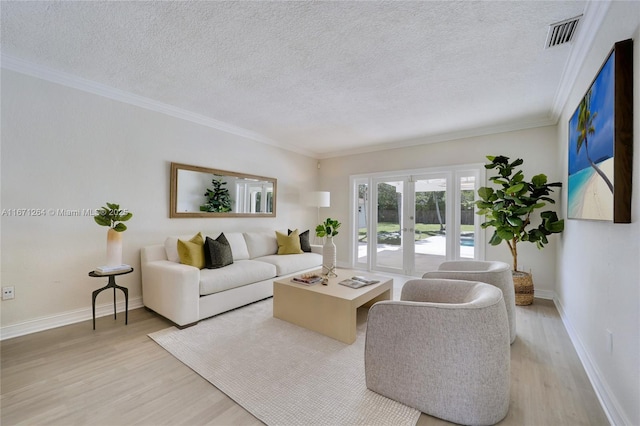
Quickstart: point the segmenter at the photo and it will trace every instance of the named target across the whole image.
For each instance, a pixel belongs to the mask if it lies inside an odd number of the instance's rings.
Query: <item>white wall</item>
[[[166,236],[207,231],[310,228],[316,221],[316,209],[300,206],[300,194],[315,189],[318,177],[316,160],[190,122],[2,69],[2,106],[1,209],[96,209],[108,201],[118,203],[135,214],[124,234],[124,262],[136,267],[134,273],[118,278],[117,282],[128,287],[130,298],[140,303],[141,296],[139,250],[144,245],[163,242]],[[106,279],[89,278],[86,273],[105,262],[107,228],[96,225],[91,217],[49,215],[41,217],[18,217],[5,215],[1,219],[2,286],[15,286],[15,299],[2,302],[1,320],[4,337],[18,326],[38,328],[45,324],[57,325],[73,318],[90,318],[92,291],[106,284]],[[170,161],[278,178],[277,218],[169,219],[169,183]],[[104,291],[97,301],[108,310],[112,301],[110,293]]]
[[[632,224],[615,224],[606,222],[567,220],[566,227],[559,244],[557,302],[580,355],[615,424],[640,425],[640,142],[640,13],[640,2],[612,2],[607,16],[598,33],[573,87],[558,126],[558,146],[556,151],[565,184],[567,173],[567,149],[568,121],[616,41],[634,38],[634,143],[633,166]],[[613,333],[613,350],[609,351],[608,329]]]
[[[343,223],[344,231],[334,239],[338,252],[338,262],[344,264],[348,262],[349,256],[348,237],[352,231],[349,221],[349,175],[387,171],[415,169],[474,163],[487,163],[486,155],[505,155],[512,159],[521,158],[525,161],[522,167],[527,179],[538,173],[545,173],[551,181],[559,181],[561,177],[554,157],[557,137],[555,125],[533,129],[510,132],[437,143],[321,160],[320,189],[331,191],[331,207],[320,211],[323,217],[329,216],[337,218]],[[550,244],[542,250],[538,250],[534,244],[522,243],[518,246],[519,252],[519,269],[533,271],[536,294],[551,298],[555,287],[556,241],[557,236],[553,235],[550,239]],[[487,247],[486,258],[492,260],[501,260],[511,264],[512,260],[506,243],[496,247]],[[486,230],[486,242],[494,231]],[[554,198],[558,199],[559,195],[557,190]],[[552,205],[558,212],[560,208]]]

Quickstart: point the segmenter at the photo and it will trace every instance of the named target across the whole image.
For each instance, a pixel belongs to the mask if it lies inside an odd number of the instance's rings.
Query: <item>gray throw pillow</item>
[[[209,237],[206,237],[204,246],[205,262],[205,268],[212,269],[217,269],[229,265],[233,263],[233,259],[231,246],[222,232],[215,240]]]

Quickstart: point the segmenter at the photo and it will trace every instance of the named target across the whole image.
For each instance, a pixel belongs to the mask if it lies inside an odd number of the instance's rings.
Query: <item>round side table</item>
[[[95,271],[88,272],[88,276],[99,278],[108,277],[108,284],[105,286],[92,292],[92,301],[93,323],[93,330],[95,330],[95,304],[97,295],[101,292],[110,288],[113,288],[114,302],[114,319],[117,319],[116,312],[116,289],[121,290],[125,296],[125,325],[128,325],[128,290],[126,287],[118,286],[115,281],[115,276],[120,275],[128,274],[134,271],[133,267],[129,270],[104,274],[100,274]]]

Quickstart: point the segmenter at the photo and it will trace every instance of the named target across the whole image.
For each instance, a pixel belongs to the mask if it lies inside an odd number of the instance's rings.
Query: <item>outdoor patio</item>
[[[440,263],[446,260],[446,240],[445,236],[433,236],[415,242],[415,269],[418,273],[425,272],[437,269]],[[378,244],[376,254],[376,266],[388,268],[402,268],[403,256],[402,246],[389,244]],[[474,253],[473,240],[463,240],[460,249],[460,254],[461,258],[474,259]],[[366,262],[367,248],[367,244],[361,242],[359,246],[359,262]]]

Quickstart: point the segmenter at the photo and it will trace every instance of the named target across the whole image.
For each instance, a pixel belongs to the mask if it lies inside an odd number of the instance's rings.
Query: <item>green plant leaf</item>
[[[486,187],[482,187],[477,190],[478,194],[482,199],[483,200],[487,201],[488,200],[490,196],[494,194],[494,190],[492,188]]]
[[[519,183],[515,185],[510,187],[505,191],[510,194],[514,194],[519,192],[526,187],[524,183]]]
[[[498,229],[497,229],[496,233],[501,239],[508,240],[512,239],[514,237],[514,233],[506,228],[502,227]]]
[[[539,174],[532,177],[532,182],[534,186],[539,187],[545,185],[547,181],[547,176],[544,174]]]
[[[512,163],[510,165],[511,169],[512,168],[522,165],[524,162],[524,160],[522,159],[517,159]],[[507,159],[508,161],[508,158]]]
[[[551,233],[559,233],[563,231],[564,229],[564,220],[559,220],[561,221],[550,222],[552,221],[545,222],[545,229],[549,231]]]
[[[118,232],[122,232],[126,230],[128,228],[122,223],[117,223],[113,228],[114,230]]]
[[[111,226],[111,220],[102,215],[99,214],[94,216],[94,220],[98,225],[103,226]]]
[[[489,244],[495,246],[499,245],[502,241],[502,240],[495,231],[489,242]]]
[[[511,225],[515,227],[520,227],[524,224],[523,220],[518,217],[513,216],[509,216],[508,218],[507,216],[507,222]]]

